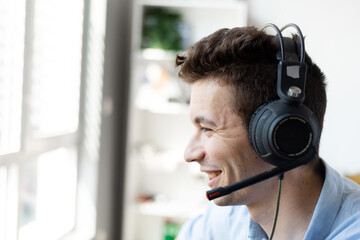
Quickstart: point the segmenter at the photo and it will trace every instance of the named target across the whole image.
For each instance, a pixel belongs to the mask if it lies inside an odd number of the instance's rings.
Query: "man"
[[[190,109],[190,118],[196,129],[185,151],[184,157],[187,162],[197,162],[200,166],[200,171],[208,175],[208,184],[210,188],[224,187],[273,168],[274,166],[263,161],[254,150],[249,141],[249,124],[252,116],[258,107],[265,103],[279,98],[276,91],[278,61],[276,55],[279,50],[273,40],[274,36],[252,27],[219,30],[193,45],[182,55],[177,56],[176,62],[180,69],[179,77],[192,86]],[[310,163],[285,173],[279,210],[275,231],[272,229],[277,201],[278,179],[275,177],[216,199],[208,208],[204,214],[186,223],[183,227],[177,239],[213,239],[217,240],[250,239],[267,239],[273,233],[275,239],[360,239],[360,187],[350,180],[343,178],[317,156]],[[305,105],[316,115],[321,133],[326,105],[325,76],[306,54],[307,71]]]

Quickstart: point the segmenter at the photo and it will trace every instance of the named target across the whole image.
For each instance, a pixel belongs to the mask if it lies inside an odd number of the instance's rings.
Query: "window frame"
[[[97,127],[99,128],[102,120],[101,114],[102,108],[102,90],[98,93],[97,98],[99,105],[95,110],[94,115],[98,114],[101,117],[86,127],[86,121],[83,116],[88,104],[85,99],[89,91],[98,86],[87,86],[87,82],[89,77],[86,71],[89,63],[88,58],[89,24],[91,11],[93,11],[91,4],[102,1],[96,0],[83,0],[82,46],[81,53],[81,67],[79,97],[78,127],[75,132],[63,133],[45,137],[33,137],[29,130],[30,118],[29,103],[29,99],[31,92],[31,82],[32,44],[33,46],[32,36],[34,28],[33,24],[34,20],[34,2],[37,0],[24,0],[25,4],[25,21],[22,88],[21,125],[20,147],[19,151],[0,155],[0,167],[5,167],[7,174],[11,166],[15,165],[19,174],[22,165],[37,157],[42,154],[62,147],[67,148],[75,148],[77,152],[77,172],[76,203],[75,224],[71,230],[65,233],[61,239],[77,239],[80,235],[82,240],[84,236],[90,239],[95,235],[96,227],[97,187],[97,175],[99,160],[99,153],[90,160],[85,159],[90,154],[84,145],[86,141],[94,143],[98,142],[100,137],[100,132],[96,137],[99,139],[91,139],[86,140],[86,128]],[[85,218],[80,216],[86,214],[77,207],[84,201],[84,194],[80,189],[79,184],[82,183],[82,188],[86,188],[96,194],[92,198],[95,209],[95,215],[92,216],[92,225],[90,231],[87,225],[87,229],[83,229],[84,225],[81,221]],[[18,199],[16,216],[17,217],[15,239],[18,239],[20,227],[19,218],[20,220],[20,183],[22,180],[22,175],[18,174],[17,183],[17,195]],[[102,36],[97,36],[98,38],[94,44],[99,44],[103,52],[105,47],[101,43]],[[101,77],[104,62],[100,62],[99,68]],[[105,20],[101,19],[99,24],[105,24]],[[100,146],[97,146],[96,152],[100,152]],[[100,3],[106,6],[107,0]],[[85,174],[86,169],[91,169],[91,171]],[[105,29],[105,25],[100,27]],[[97,33],[102,34],[101,30]],[[103,81],[102,77],[99,81]]]

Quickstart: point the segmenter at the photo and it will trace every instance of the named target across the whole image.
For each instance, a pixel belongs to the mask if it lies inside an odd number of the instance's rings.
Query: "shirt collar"
[[[318,201],[307,231],[305,235],[304,240],[311,239],[325,239],[329,232],[331,228],[340,209],[341,203],[341,199],[344,186],[343,187],[342,177],[324,161],[320,160],[325,168],[325,179],[323,187]],[[268,238],[265,232],[258,223],[254,222],[250,216],[250,222],[248,240],[257,239],[268,239]]]
[[[248,240],[266,240],[268,239],[267,235],[260,225],[252,220],[250,216],[250,222],[249,229]]]

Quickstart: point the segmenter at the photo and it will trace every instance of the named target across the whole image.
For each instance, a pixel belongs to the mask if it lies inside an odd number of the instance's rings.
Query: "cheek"
[[[213,136],[211,137],[206,139],[205,138],[203,142],[207,153],[208,153],[209,157],[214,158],[218,158],[224,156],[228,156],[233,151],[228,142],[222,138],[217,136]]]
[[[233,139],[225,139],[218,137],[212,137],[214,138],[209,138],[206,142],[205,146],[208,157],[211,161],[215,161],[223,167],[228,169],[228,171],[234,171],[238,168],[245,164],[247,158],[249,158],[249,153],[252,149],[246,142]]]
[[[247,139],[241,138],[240,140],[227,142],[222,148],[224,153],[224,157],[222,162],[227,165],[227,172],[232,175],[235,179],[240,180],[244,178],[252,175],[257,172],[259,168],[262,169],[263,162],[258,156],[252,147]]]

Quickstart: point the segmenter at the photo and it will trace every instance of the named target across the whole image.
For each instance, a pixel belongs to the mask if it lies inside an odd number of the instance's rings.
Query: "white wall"
[[[281,27],[290,22],[297,23],[306,37],[306,50],[316,64],[321,68],[327,77],[328,104],[320,148],[320,156],[340,172],[344,174],[360,173],[360,157],[358,153],[360,146],[360,93],[360,25],[360,1],[352,0],[335,1],[331,0],[295,0],[291,1],[281,0],[266,1],[262,0],[249,0],[249,25],[253,25],[261,28],[265,24],[271,22]]]

